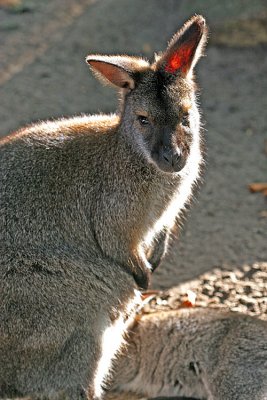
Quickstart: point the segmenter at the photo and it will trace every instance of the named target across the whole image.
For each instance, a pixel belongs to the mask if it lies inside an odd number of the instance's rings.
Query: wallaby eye
[[[144,125],[148,125],[149,124],[149,120],[148,117],[142,115],[138,115],[137,120],[138,118],[139,123],[144,126]]]
[[[184,115],[183,113],[181,120],[181,124],[186,127],[189,127],[189,113],[185,113]]]

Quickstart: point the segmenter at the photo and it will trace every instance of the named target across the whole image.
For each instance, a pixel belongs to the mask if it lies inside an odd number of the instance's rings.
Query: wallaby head
[[[189,153],[194,127],[194,113],[197,112],[194,102],[194,86],[192,76],[193,69],[202,53],[207,38],[207,30],[204,18],[200,16],[195,16],[186,23],[181,30],[175,34],[164,53],[156,56],[155,61],[151,64],[147,61],[138,57],[89,55],[86,60],[97,77],[104,82],[110,83],[118,87],[122,93],[121,121],[122,133],[130,136],[130,140],[145,159],[166,173],[177,173],[185,166]]]

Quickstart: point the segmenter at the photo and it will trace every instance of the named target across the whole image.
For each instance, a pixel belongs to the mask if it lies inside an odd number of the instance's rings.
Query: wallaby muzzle
[[[162,171],[170,173],[176,173],[182,170],[185,165],[187,157],[183,153],[179,147],[173,143],[174,135],[170,128],[165,127],[163,130],[163,134],[159,141],[155,147],[152,153],[152,159]]]
[[[185,165],[186,161],[186,157],[184,157],[179,149],[175,150],[171,148],[165,148],[163,147],[161,152],[160,150],[160,155],[159,159],[161,167],[165,172],[178,172],[182,170],[182,169]]]

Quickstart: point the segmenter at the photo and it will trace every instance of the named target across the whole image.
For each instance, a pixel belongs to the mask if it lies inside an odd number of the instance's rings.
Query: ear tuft
[[[160,59],[156,61],[156,69],[161,70],[168,74],[179,75],[177,74],[187,75],[194,67],[200,57],[207,38],[207,29],[205,20],[202,16],[198,15],[193,17],[188,21],[184,25],[172,38],[166,51]]]

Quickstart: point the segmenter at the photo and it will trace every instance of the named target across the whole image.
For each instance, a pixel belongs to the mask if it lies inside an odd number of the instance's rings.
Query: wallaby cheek
[[[133,138],[135,142],[140,144],[140,149],[139,147],[140,153],[142,153],[148,160],[148,161],[152,158],[152,154],[157,144],[157,137],[152,129],[145,127],[144,128],[140,127],[140,123],[138,121],[133,123],[134,129],[134,136]]]
[[[188,157],[190,152],[190,148],[192,144],[193,141],[191,132],[188,132],[188,129],[185,129],[180,126],[178,126],[176,132],[176,134],[174,138],[175,146],[177,146],[185,163],[186,163]]]

